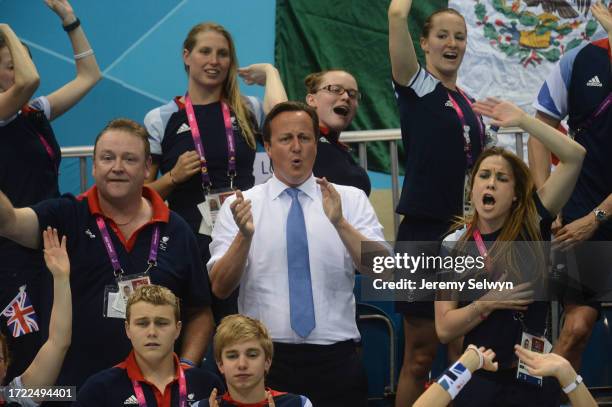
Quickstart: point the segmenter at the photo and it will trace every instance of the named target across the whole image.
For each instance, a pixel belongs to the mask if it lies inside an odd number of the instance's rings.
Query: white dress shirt
[[[349,253],[339,237],[338,233],[325,214],[322,205],[322,193],[313,176],[297,188],[301,191],[298,198],[303,209],[308,239],[309,257],[316,326],[306,339],[299,336],[292,330],[290,322],[289,289],[287,265],[286,222],[292,198],[284,191],[289,187],[273,176],[270,180],[243,193],[245,199],[251,199],[253,220],[255,229],[245,269],[241,278],[238,302],[239,312],[262,321],[269,330],[273,341],[287,343],[331,344],[352,339],[359,340],[360,336],[355,319],[355,299],[353,294],[355,266]],[[333,184],[341,197],[343,217],[370,241],[384,241],[382,228],[370,203],[364,192],[356,188]],[[211,258],[207,264],[208,270],[226,253],[239,230],[234,220],[229,205],[234,200],[234,196],[225,201],[218,215],[210,244]]]

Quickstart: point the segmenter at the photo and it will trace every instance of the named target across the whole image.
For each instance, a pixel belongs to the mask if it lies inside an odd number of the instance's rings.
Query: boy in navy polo
[[[124,405],[141,405],[162,407],[179,406],[183,407],[207,395],[215,388],[220,388],[222,384],[217,377],[206,371],[196,368],[184,368],[173,351],[174,343],[181,331],[179,300],[169,289],[155,285],[140,285],[128,299],[126,311],[125,331],[133,346],[133,350],[123,362],[112,368],[99,372],[88,379],[78,393],[76,405],[85,407],[94,406],[114,407]]]
[[[266,328],[259,320],[238,314],[225,317],[220,324],[214,337],[214,353],[216,362],[220,371],[224,376],[229,390],[218,398],[218,389],[214,389],[207,400],[201,400],[193,407],[212,407],[237,406],[262,407],[266,406],[279,407],[312,407],[310,400],[304,396],[281,392],[265,388],[264,379],[271,365],[273,353],[273,344]]]

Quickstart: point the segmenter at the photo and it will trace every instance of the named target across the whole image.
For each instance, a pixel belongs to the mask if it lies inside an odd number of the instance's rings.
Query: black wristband
[[[69,32],[70,32],[74,30],[80,26],[80,21],[77,17],[76,20],[73,22],[65,26],[63,26],[64,31]]]

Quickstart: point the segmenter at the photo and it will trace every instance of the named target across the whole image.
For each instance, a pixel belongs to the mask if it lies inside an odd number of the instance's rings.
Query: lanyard
[[[183,368],[179,365],[179,376],[178,380],[179,388],[179,407],[188,407],[187,402],[187,389],[185,375]],[[147,407],[146,399],[145,399],[143,390],[140,384],[137,380],[132,380],[133,388],[138,401],[139,407]]]
[[[612,103],[612,91],[603,101],[598,107],[581,125],[577,126],[578,131],[583,130],[590,127],[596,119],[608,109]]]
[[[203,145],[199,128],[191,100],[189,94],[185,94],[185,107],[190,128],[195,148],[200,158],[201,168],[202,186],[204,190],[209,190],[212,184],[209,173]],[[236,174],[236,149],[233,129],[231,121],[231,116],[229,106],[223,100],[221,102],[228,152],[228,175],[230,178],[230,185],[233,190],[233,179]]]
[[[484,242],[481,234],[479,230],[475,229],[473,232],[473,237],[480,255],[484,258],[485,262],[485,268],[487,272],[491,272],[491,266],[489,257],[488,250]]]
[[[124,273],[119,261],[118,256],[113,244],[105,223],[101,216],[96,216],[96,222],[99,230],[102,236],[103,242],[112,265],[115,277],[116,277]],[[160,229],[159,224],[155,224],[152,235],[151,244],[149,254],[147,271],[157,263],[158,248],[160,235]]]
[[[474,158],[472,152],[472,145],[469,133],[469,127],[464,113],[460,106],[451,93],[447,91],[451,103],[458,116],[461,123],[464,137],[464,151],[466,156],[468,167],[472,167],[474,163]],[[484,125],[477,115],[473,113],[478,123],[480,140],[481,140],[481,149],[484,142]],[[458,86],[457,90],[466,101],[471,109],[472,104],[469,99]]]
[[[59,166],[57,162],[56,163],[56,158],[55,153],[50,145],[44,137],[38,132],[36,132],[41,142],[53,164],[55,171],[56,169],[56,175],[59,171]]]

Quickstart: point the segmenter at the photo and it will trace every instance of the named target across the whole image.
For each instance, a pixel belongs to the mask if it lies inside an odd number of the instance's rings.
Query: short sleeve
[[[51,114],[51,106],[49,101],[47,97],[43,96],[42,96],[32,100],[29,104],[30,107],[36,110],[42,111],[47,119],[48,120],[50,120]]]
[[[20,389],[24,388],[23,384],[21,380],[21,376],[17,376],[7,385],[9,386],[4,387],[0,393],[5,401],[8,402],[8,405],[13,405],[10,403],[18,403],[19,406],[26,407],[37,407],[39,404],[35,402],[32,398],[28,397],[11,397],[11,390]]]
[[[394,81],[393,82],[394,89],[396,93],[396,97],[399,97],[399,93],[411,91],[415,93],[417,97],[421,98],[430,93],[433,92],[440,81],[437,79],[423,68],[419,67],[418,71],[414,75],[407,84],[400,84]]]
[[[247,96],[248,106],[250,111],[251,111],[255,118],[259,127],[261,127],[265,118],[265,112],[264,114],[263,104],[262,100],[254,96]]]
[[[578,47],[571,50],[563,56],[563,58],[555,66],[549,74],[539,92],[536,101],[532,104],[535,109],[548,115],[558,120],[563,120],[568,114],[568,91],[570,86],[573,67],[575,59],[582,47]]]
[[[37,216],[40,230],[41,232],[49,226],[57,228],[60,235],[66,235],[68,238],[69,245],[76,243],[72,237],[76,236],[77,220],[78,219],[77,208],[78,202],[74,196],[68,194],[59,198],[55,198],[42,201],[36,204],[31,207]]]

